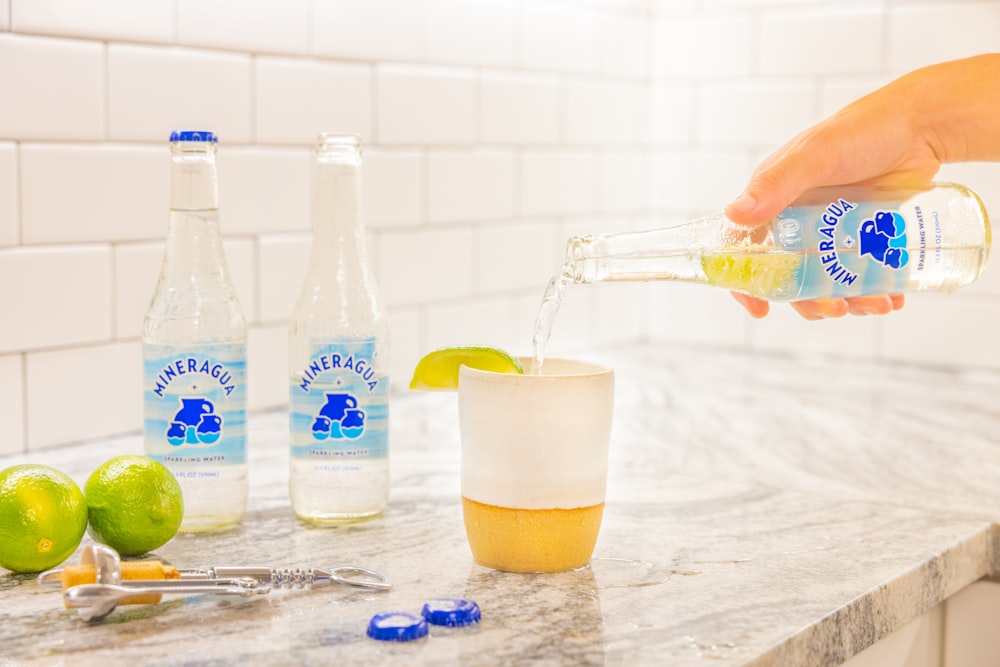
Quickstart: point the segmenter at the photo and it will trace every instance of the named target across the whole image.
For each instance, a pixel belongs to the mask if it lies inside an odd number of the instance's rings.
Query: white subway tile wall
[[[526,216],[548,216],[564,214],[588,214],[596,211],[597,197],[598,152],[580,147],[566,148],[542,149],[527,148],[522,151],[519,172],[520,214]]]
[[[515,63],[515,32],[517,3],[505,0],[424,0],[425,18],[424,29],[425,57],[427,61],[432,62],[500,68],[512,68]]]
[[[704,83],[701,88],[697,114],[698,122],[697,139],[699,146],[729,147],[749,144],[764,148],[779,145],[814,122],[818,114],[816,108],[818,102],[815,86],[806,78],[788,79],[784,77],[772,80],[746,80],[733,83]],[[733,100],[738,100],[740,113],[733,114]]]
[[[287,350],[287,326],[257,326],[250,330],[248,336],[248,407],[251,411],[271,408],[286,403],[289,395],[288,382],[289,375],[285,350]]]
[[[467,150],[429,150],[427,157],[427,221],[433,223],[459,223],[464,221],[510,219],[514,209],[514,155],[511,149],[490,149]]]
[[[26,425],[31,447],[38,448],[134,430],[142,415],[142,393],[134,389],[141,384],[141,345],[136,341],[125,343],[100,344],[78,348],[29,352],[26,356],[26,385],[25,389]]]
[[[106,243],[50,246],[28,246],[5,249],[0,255],[0,311],[5,322],[0,330],[0,353],[112,341],[112,247]]]
[[[556,229],[552,226],[533,222],[484,226],[478,231],[477,246],[475,254],[479,280],[477,286],[479,292],[490,294],[508,292],[512,289],[535,290],[541,295],[541,287],[545,285],[553,272],[555,252],[563,239],[557,237]]]
[[[19,179],[17,163],[18,146],[12,142],[0,142],[0,247],[13,245],[19,242],[19,228],[18,215],[20,199],[19,194]]]
[[[513,302],[508,298],[486,298],[479,299],[472,305],[460,304],[456,305],[448,304],[427,307],[426,337],[436,347],[468,344],[470,340],[477,341],[481,344],[509,349],[522,343],[516,340],[513,324]],[[411,368],[404,371],[407,378],[413,372]]]
[[[438,144],[476,144],[478,139],[478,81],[475,69],[464,67],[405,65],[379,65],[377,69],[377,124],[376,141],[385,144],[429,145]]]
[[[598,48],[601,25],[598,17],[605,13],[600,9],[588,6],[584,3],[532,2],[521,2],[520,7],[520,65],[526,69],[571,72],[590,74],[598,73]]]
[[[308,145],[314,142],[318,133],[324,131],[354,132],[364,137],[371,137],[372,67],[367,65],[326,63],[294,58],[261,57],[256,59],[255,80],[256,139],[258,143],[303,144]]]
[[[24,440],[24,423],[25,419],[23,386],[24,382],[23,355],[0,355],[0,394],[6,399],[0,402],[0,421],[4,426],[6,432],[4,438],[0,442],[0,455],[18,453],[22,451]]]
[[[311,4],[310,0],[284,0],[277,2],[270,0],[243,0],[236,4],[229,0],[176,0],[177,14],[176,32],[179,44],[185,45],[262,53],[283,53],[305,55],[309,52],[309,16]]]
[[[416,307],[397,307],[388,312],[388,319],[390,335],[390,348],[389,371],[395,387],[403,388],[407,387],[413,370],[413,362],[427,351],[426,344],[426,335],[423,329],[423,324],[427,319],[425,309]]]
[[[417,61],[424,59],[426,34],[423,28],[426,2],[407,0],[313,0],[311,33],[314,52],[316,56],[375,62]]]
[[[901,72],[939,61],[971,56],[980,53],[997,51],[998,36],[997,31],[1000,26],[1000,3],[990,0],[983,1],[935,2],[928,3],[914,2],[903,2],[889,5],[886,57],[890,71]]]
[[[857,5],[842,5],[826,8],[791,8],[783,12],[776,11],[761,18],[760,43],[760,72],[765,75],[835,75],[839,76],[877,73],[881,71],[883,58],[883,38],[885,18],[881,7],[869,3]],[[850,35],[849,47],[831,36]],[[807,58],[798,57],[807,52]]]
[[[107,99],[107,124],[109,138],[116,141],[162,142],[162,138],[178,127],[199,127],[213,129],[227,141],[235,144],[249,142],[251,132],[251,99],[252,55],[199,49],[110,43],[107,47],[107,90],[98,92],[101,100]]]
[[[1000,0],[851,0],[348,0],[0,0],[0,313],[0,420],[6,427],[0,453],[26,451],[141,429],[140,345],[142,319],[159,272],[167,218],[167,134],[182,125],[219,132],[220,195],[227,262],[251,326],[249,403],[253,410],[279,407],[287,400],[286,325],[309,260],[313,144],[319,131],[358,132],[364,140],[364,200],[372,259],[389,315],[393,387],[402,391],[417,358],[437,345],[491,343],[528,355],[542,288],[559,263],[567,235],[663,226],[718,209],[738,192],[756,163],[793,134],[911,68],[999,48]],[[989,269],[977,285],[953,295],[914,296],[902,314],[808,324],[780,305],[767,320],[753,321],[722,291],[684,285],[602,285],[569,289],[548,352],[559,357],[590,346],[646,338],[666,345],[691,342],[748,350],[843,354],[862,359],[1000,367],[1000,354],[988,336],[1000,321],[1000,269]],[[977,187],[991,210],[1000,210],[1000,165],[948,165],[940,175]]]
[[[465,298],[474,301],[477,263],[475,255],[475,229],[471,227],[448,226],[447,228],[435,228],[416,230],[405,229],[397,233],[383,234],[379,240],[376,256],[379,268],[377,281],[382,290],[384,303],[390,307],[438,302],[444,300]]]
[[[307,232],[311,229],[309,216],[311,192],[312,151],[305,147],[291,149],[251,146],[227,146],[218,154],[218,170],[226,176],[219,181],[220,224],[228,234],[251,235],[279,232]],[[153,217],[157,226],[157,238],[162,238],[166,231],[166,221],[162,214],[164,203]],[[164,195],[161,177],[153,181],[159,193]],[[158,163],[164,162],[162,150],[158,152]]]
[[[160,274],[164,245],[162,241],[143,243],[121,243],[114,248],[114,304],[115,322],[114,337],[119,340],[138,339],[141,335],[145,313],[150,304],[152,294],[151,285],[155,286]]]
[[[58,39],[7,33],[0,35],[0,87],[4,92],[3,111],[0,115],[0,137],[21,140],[99,140],[105,137],[107,85],[105,73],[105,47],[101,42],[72,39]]]
[[[653,68],[654,76],[661,81],[673,78],[696,79],[703,77],[748,77],[754,68],[755,23],[752,14],[747,11],[736,9],[730,12],[691,11],[683,8],[666,8],[655,16],[653,46],[654,57]]]
[[[81,37],[102,40],[117,40],[156,43],[171,43],[176,33],[176,27],[174,23],[175,0],[148,0],[138,3],[127,0],[89,0],[85,3],[74,0],[44,0],[40,2],[8,0],[1,7],[11,6],[11,25],[14,31],[22,33]]]
[[[165,232],[164,212],[168,204],[168,192],[161,185],[169,176],[168,164],[164,164],[162,151],[150,146],[96,143],[56,144],[26,142],[21,144],[20,157],[22,243],[27,244],[72,243],[95,241],[106,242],[162,238]]]
[[[481,119],[481,142],[488,144],[553,144],[559,142],[563,126],[560,101],[564,94],[561,77],[551,74],[483,71],[480,81]]]
[[[363,155],[364,171],[362,179],[363,203],[368,228],[388,227],[395,225],[416,225],[422,222],[424,209],[425,191],[424,173],[425,155],[421,150],[373,148],[365,150]]]

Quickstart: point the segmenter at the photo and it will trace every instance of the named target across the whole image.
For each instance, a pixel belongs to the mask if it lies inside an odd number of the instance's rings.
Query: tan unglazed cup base
[[[486,567],[509,572],[556,572],[580,568],[589,563],[598,536],[605,504],[582,508],[537,510],[496,507],[463,498],[463,513],[467,536],[475,562]]]
[[[464,522],[474,560],[485,567],[512,572],[558,572],[587,566],[597,540],[604,509],[614,392],[614,375],[612,369],[580,360],[548,359],[539,375],[500,373],[460,367],[458,388],[462,457],[462,491]]]

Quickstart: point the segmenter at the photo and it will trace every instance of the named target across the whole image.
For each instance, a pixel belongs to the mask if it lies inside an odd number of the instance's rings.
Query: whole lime
[[[48,466],[37,464],[25,464],[9,467],[0,472],[0,566],[16,572],[36,572],[51,568],[66,560],[80,544],[87,525],[87,509],[83,493],[74,481],[66,474]]]
[[[107,460],[91,474],[84,486],[89,522],[89,533],[96,540],[109,546],[125,556],[140,555],[160,547],[175,536],[183,518],[183,503],[181,487],[173,475],[163,464],[145,456],[123,455]]]

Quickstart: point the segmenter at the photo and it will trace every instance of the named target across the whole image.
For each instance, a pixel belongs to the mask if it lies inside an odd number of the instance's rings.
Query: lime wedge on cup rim
[[[460,367],[464,365],[476,369],[504,373],[523,374],[523,368],[518,360],[506,352],[496,348],[477,346],[445,347],[428,353],[417,363],[409,389],[418,390],[455,390],[458,386],[458,376]]]

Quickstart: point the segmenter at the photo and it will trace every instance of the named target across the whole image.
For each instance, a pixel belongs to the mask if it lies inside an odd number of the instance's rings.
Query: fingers
[[[805,319],[814,320],[843,317],[848,314],[859,316],[874,315],[885,315],[903,308],[905,300],[903,294],[889,295],[855,297],[844,299],[834,299],[794,302],[790,305]]]
[[[793,302],[789,305],[804,318],[808,320],[818,320],[843,317],[848,314],[859,316],[874,315],[885,315],[901,309],[904,305],[905,299],[903,294],[857,297],[842,299],[829,299]],[[765,317],[769,311],[769,302],[738,292],[731,292],[731,296],[754,318],[759,319]]]
[[[765,317],[769,311],[769,302],[752,297],[748,295],[736,292],[730,292],[733,298],[744,307],[751,316],[757,319]]]
[[[849,312],[854,315],[885,315],[901,309],[905,303],[904,294],[894,294],[896,295],[879,296],[857,297],[847,299]]]
[[[808,320],[817,320],[842,317],[847,314],[849,309],[847,300],[843,299],[825,299],[819,300],[793,302],[791,305],[802,317]]]

